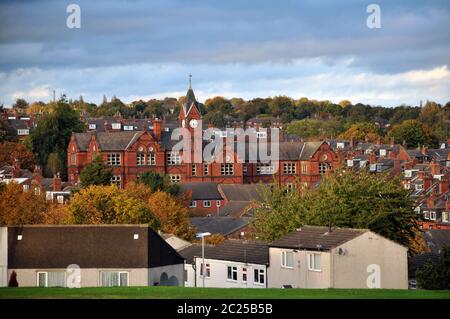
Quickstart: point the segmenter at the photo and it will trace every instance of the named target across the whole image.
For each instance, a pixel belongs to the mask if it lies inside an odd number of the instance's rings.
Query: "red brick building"
[[[113,170],[113,181],[122,187],[127,183],[134,180],[141,174],[148,171],[167,174],[172,182],[188,183],[193,182],[210,182],[230,184],[238,184],[262,182],[267,183],[277,182],[283,184],[292,185],[300,183],[304,186],[310,186],[320,180],[322,174],[335,169],[343,160],[342,152],[334,152],[327,142],[279,142],[279,160],[267,163],[257,160],[251,162],[239,156],[237,150],[232,151],[233,156],[226,156],[227,144],[222,148],[224,161],[211,161],[201,160],[197,162],[193,161],[195,145],[200,147],[197,151],[203,151],[210,141],[204,139],[202,127],[202,119],[193,90],[189,88],[184,105],[181,109],[179,117],[179,128],[191,133],[192,152],[188,161],[183,161],[183,151],[175,151],[178,140],[172,140],[172,130],[162,130],[160,120],[154,120],[152,130],[135,131],[114,131],[73,133],[68,148],[68,176],[70,182],[77,183],[84,165],[91,162],[96,155],[101,154],[102,158]],[[255,144],[266,143],[268,139],[264,137]]]

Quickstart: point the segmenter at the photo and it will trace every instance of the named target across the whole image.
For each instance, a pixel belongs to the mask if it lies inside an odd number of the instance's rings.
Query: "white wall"
[[[233,288],[265,288],[267,281],[267,270],[265,265],[252,264],[248,264],[237,262],[217,260],[209,259],[205,258],[205,264],[210,264],[211,273],[209,278],[206,276],[204,282],[206,287]],[[259,269],[265,269],[265,284],[254,283],[254,268]],[[202,258],[196,258],[197,287],[203,287],[203,277],[199,275],[202,261]],[[237,281],[227,280],[227,266],[237,266]],[[247,268],[247,282],[243,282],[242,277],[242,269]],[[191,273],[191,277],[195,275],[193,271]],[[188,281],[194,280],[188,277]]]
[[[193,268],[193,265],[188,263],[185,263],[184,266],[184,270],[186,275],[184,279],[184,283],[185,287],[195,287],[195,272]]]
[[[8,284],[7,262],[8,258],[8,242],[7,227],[0,227],[0,287],[6,287]]]
[[[176,277],[177,286],[184,286],[184,264],[176,264],[172,265],[168,265],[159,267],[150,268],[148,274],[148,285],[151,286],[155,285],[156,283],[159,285],[173,285],[175,279]],[[167,276],[166,278],[171,284],[166,281],[165,283],[161,282],[162,276],[164,272]]]

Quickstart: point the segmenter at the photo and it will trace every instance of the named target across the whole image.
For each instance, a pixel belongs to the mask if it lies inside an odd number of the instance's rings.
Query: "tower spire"
[[[191,82],[192,78],[192,74],[190,72],[189,77],[189,89],[192,89],[192,83]]]

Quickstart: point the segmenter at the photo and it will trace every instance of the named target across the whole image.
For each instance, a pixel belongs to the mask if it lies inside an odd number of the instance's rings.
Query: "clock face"
[[[185,120],[182,120],[182,126],[184,129],[185,125]]]
[[[322,157],[322,160],[325,161],[328,159],[327,153],[326,155],[325,153]]]
[[[198,121],[194,119],[192,119],[189,123],[190,127],[192,128],[196,128],[198,125]]]

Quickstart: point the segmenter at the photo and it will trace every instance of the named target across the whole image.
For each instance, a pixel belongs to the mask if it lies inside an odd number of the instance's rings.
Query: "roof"
[[[328,227],[314,226],[304,226],[292,232],[291,232],[277,240],[273,241],[269,246],[272,247],[315,250],[329,250],[338,246],[350,240],[355,238],[368,231],[367,230],[344,228],[339,228],[333,229],[330,233]]]
[[[450,229],[432,229],[434,230],[429,230],[424,233],[424,236],[426,241],[432,252],[436,253],[440,253],[440,252],[444,246],[446,246],[450,248]]]
[[[252,241],[231,239],[224,241],[217,246],[205,245],[205,258],[219,260],[266,265],[269,263],[269,251],[267,243],[259,241]],[[202,247],[198,244],[194,244],[180,251],[180,254],[186,259],[186,263],[192,264],[195,257],[201,258],[202,254]]]
[[[218,187],[220,192],[223,196],[225,198],[229,201],[244,201],[249,202],[261,200],[261,197],[258,191],[260,185],[256,184],[220,184]]]
[[[219,208],[219,215],[222,216],[228,216],[239,217],[245,213],[246,212],[246,208],[250,206],[253,202],[245,201],[229,201],[227,204]]]
[[[51,226],[45,225],[8,227],[8,265],[12,268],[32,269],[47,268],[65,268],[71,264],[76,264],[83,268],[149,268],[182,263],[184,262],[181,256],[154,231],[146,225],[55,225]],[[22,235],[22,239],[18,241],[18,235]],[[139,236],[135,240],[135,234]]]
[[[222,196],[218,190],[218,183],[210,182],[194,182],[192,183],[186,183],[180,185],[182,192],[186,192],[191,191],[192,195],[191,200],[218,200],[223,199]]]
[[[191,225],[196,228],[198,232],[209,232],[215,234],[221,234],[226,236],[248,225],[249,223],[249,218],[239,218],[224,216],[220,216],[218,217],[194,217],[190,218]]]
[[[142,135],[145,131],[119,131],[115,132],[100,132],[74,133],[75,140],[79,149],[83,151],[87,150],[89,143],[93,135],[95,135],[100,148],[103,151],[113,151],[124,150]]]

